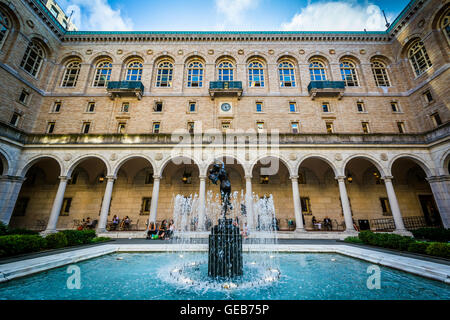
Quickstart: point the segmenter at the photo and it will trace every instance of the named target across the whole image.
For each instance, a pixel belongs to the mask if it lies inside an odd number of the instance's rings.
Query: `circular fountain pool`
[[[280,276],[276,281],[268,281],[255,286],[253,282],[263,280],[267,270],[259,263],[271,258],[268,254],[244,253],[244,265],[245,271],[242,279],[223,281],[208,279],[206,269],[208,265],[202,263],[185,269],[186,275],[195,283],[181,283],[172,277],[170,273],[181,266],[205,261],[206,253],[186,253],[180,258],[178,253],[124,253],[112,254],[84,261],[76,264],[80,271],[80,289],[70,289],[67,284],[73,274],[68,272],[69,265],[27,277],[0,284],[0,299],[81,299],[92,300],[97,299],[112,300],[116,299],[169,300],[197,300],[201,299],[216,300],[223,299],[246,300],[270,300],[285,299],[292,300],[315,299],[375,299],[379,300],[404,299],[450,299],[449,285],[385,267],[380,266],[380,289],[374,289],[367,285],[368,279],[371,275],[367,269],[374,266],[367,262],[336,254],[311,253],[275,254],[274,258],[279,266]]]

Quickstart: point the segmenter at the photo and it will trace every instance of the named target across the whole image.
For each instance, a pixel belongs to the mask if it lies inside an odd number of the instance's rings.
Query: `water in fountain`
[[[260,197],[254,194],[250,203],[252,208],[246,208],[245,194],[242,190],[233,192],[229,198],[233,208],[227,213],[227,218],[239,222],[240,230],[247,223],[249,230],[249,237],[244,240],[244,244],[248,244],[252,253],[244,255],[243,267],[244,275],[231,279],[209,279],[207,265],[208,255],[203,253],[191,255],[187,252],[192,251],[191,244],[196,237],[207,238],[207,234],[222,216],[222,206],[220,194],[209,190],[206,194],[204,215],[199,205],[198,194],[186,196],[180,194],[173,197],[173,218],[175,226],[174,241],[177,245],[177,253],[178,259],[169,269],[162,270],[161,275],[169,281],[185,286],[200,286],[203,290],[216,289],[220,290],[227,289],[251,287],[257,285],[267,285],[277,280],[280,275],[276,249],[277,238],[274,201],[272,195]]]

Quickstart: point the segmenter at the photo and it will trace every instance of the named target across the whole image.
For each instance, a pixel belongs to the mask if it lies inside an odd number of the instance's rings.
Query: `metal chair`
[[[138,219],[135,224],[131,224],[130,222],[130,230],[133,231],[138,231],[139,219]]]

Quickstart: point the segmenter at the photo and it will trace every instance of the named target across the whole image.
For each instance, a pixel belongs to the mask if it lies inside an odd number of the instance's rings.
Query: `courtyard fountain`
[[[162,272],[167,281],[205,289],[218,289],[251,288],[258,285],[267,285],[275,281],[280,277],[280,273],[276,253],[266,249],[273,247],[277,243],[274,205],[272,195],[260,197],[256,195],[252,195],[252,215],[248,214],[245,204],[245,196],[243,191],[232,191],[228,176],[223,163],[214,165],[209,171],[209,179],[214,185],[220,183],[220,193],[214,193],[211,189],[206,193],[205,207],[201,209],[199,198],[197,194],[187,196],[178,194],[173,199],[174,208],[173,217],[176,228],[175,241],[179,248],[176,253],[178,258],[170,269],[169,274]],[[209,232],[208,241],[208,257],[198,254],[194,257],[189,258],[190,244],[195,241],[194,235],[202,232]],[[256,250],[250,254],[245,255],[248,261],[243,260],[243,237],[240,227],[245,225],[254,227],[248,230],[253,237],[247,240]]]

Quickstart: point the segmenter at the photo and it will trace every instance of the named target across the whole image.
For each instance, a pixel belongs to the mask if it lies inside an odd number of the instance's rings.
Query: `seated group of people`
[[[315,229],[317,227],[320,231],[322,224],[324,228],[324,229],[330,231],[332,230],[332,223],[331,219],[327,216],[324,218],[323,222],[317,221],[314,215],[312,218],[312,223]]]
[[[114,216],[110,225],[110,230],[117,230],[117,227],[119,227],[119,229],[125,230],[129,230],[130,228],[131,219],[127,216],[123,219],[121,221],[117,215],[114,215]]]
[[[170,239],[173,235],[175,228],[173,220],[172,220],[168,223],[167,224],[167,220],[163,220],[160,225],[157,229],[155,222],[150,222],[147,233],[147,239],[162,239],[166,240]]]

